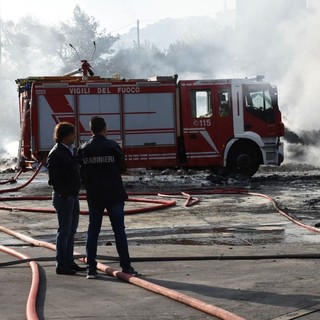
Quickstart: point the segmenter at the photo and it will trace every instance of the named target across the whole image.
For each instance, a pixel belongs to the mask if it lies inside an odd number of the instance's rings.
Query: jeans
[[[80,209],[78,196],[70,196],[69,198],[65,199],[55,192],[54,191],[52,197],[53,201],[53,205],[57,213],[59,228],[58,226],[56,241],[56,259],[58,267],[67,267],[74,262],[74,237],[78,226],[79,218],[79,213]]]
[[[92,202],[88,204],[89,206],[89,224],[87,236],[86,250],[87,252],[87,262],[89,266],[89,269],[95,270],[97,264],[96,260],[98,239],[101,228],[104,210],[107,209],[112,228],[115,236],[116,247],[120,260],[120,266],[124,269],[130,269],[130,260],[128,248],[127,238],[125,230],[124,219],[124,202],[103,206],[105,205],[92,204]]]

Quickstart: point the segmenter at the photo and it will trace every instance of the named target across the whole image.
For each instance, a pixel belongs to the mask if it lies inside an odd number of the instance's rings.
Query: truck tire
[[[230,151],[227,158],[227,171],[230,173],[237,173],[249,176],[253,176],[258,170],[261,162],[260,160],[259,151],[252,145],[238,144],[233,147]]]

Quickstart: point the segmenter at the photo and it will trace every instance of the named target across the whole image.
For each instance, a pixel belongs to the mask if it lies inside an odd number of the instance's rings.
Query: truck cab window
[[[190,95],[191,101],[192,117],[195,118],[208,118],[212,116],[211,92],[211,90],[200,91],[192,90],[191,93],[191,97]]]
[[[230,91],[227,89],[223,89],[218,91],[219,103],[219,113],[220,117],[227,117],[231,115],[230,95]]]
[[[244,103],[247,111],[253,115],[268,123],[271,123],[275,121],[275,107],[273,104],[273,100],[269,88],[264,88],[252,86],[252,87],[248,86],[244,88]]]

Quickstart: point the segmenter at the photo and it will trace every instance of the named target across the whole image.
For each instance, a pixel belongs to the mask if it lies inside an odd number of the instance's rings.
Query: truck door
[[[122,119],[120,109],[120,94],[86,94],[78,96],[79,127],[80,143],[89,140],[92,134],[89,127],[89,122],[92,116],[100,116],[104,118],[106,122],[108,130],[108,138],[115,140],[122,145],[121,123]]]
[[[190,86],[181,84],[181,103],[183,131],[186,153],[187,164],[190,166],[202,166],[206,167],[210,166],[221,165],[222,163],[224,147],[225,146],[227,137],[232,136],[233,129],[232,120],[232,114],[230,96],[230,89],[215,85],[207,86]]]
[[[217,106],[215,115],[216,119],[216,131],[217,129],[216,138],[216,145],[221,154],[222,158],[222,162],[225,148],[227,144],[234,136],[234,127],[232,106],[231,91],[230,86],[215,86],[214,90],[216,101]]]
[[[279,122],[278,117],[279,111],[277,106],[274,100],[274,93],[271,86],[266,84],[260,84],[259,83],[248,85],[250,84],[243,85],[243,94],[244,116],[244,131],[252,131],[258,134],[262,137],[272,137],[281,135],[278,124]]]

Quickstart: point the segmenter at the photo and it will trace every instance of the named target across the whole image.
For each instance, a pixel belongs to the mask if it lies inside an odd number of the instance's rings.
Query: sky
[[[110,33],[122,33],[127,32],[129,28],[135,25],[139,19],[141,28],[147,24],[153,23],[161,19],[168,18],[181,18],[191,16],[213,16],[218,12],[223,11],[224,7],[232,10],[235,6],[235,0],[169,0],[76,0],[57,0],[53,1],[33,0],[26,1],[24,0],[0,0],[0,6],[1,16],[3,20],[16,20],[25,15],[31,14],[42,22],[54,24],[71,18],[74,7],[79,4],[82,10],[100,22],[100,26]]]

